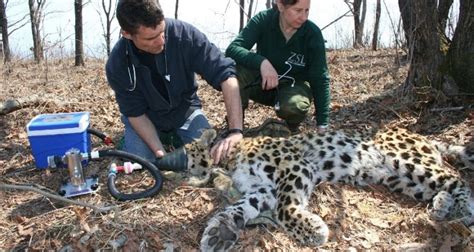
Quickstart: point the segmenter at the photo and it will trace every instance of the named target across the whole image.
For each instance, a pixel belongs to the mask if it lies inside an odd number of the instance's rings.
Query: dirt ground
[[[166,180],[160,193],[153,197],[129,202],[118,202],[108,193],[106,184],[108,160],[90,163],[85,169],[88,175],[98,174],[100,186],[96,193],[73,199],[100,207],[117,206],[119,210],[99,213],[89,208],[63,202],[32,191],[18,190],[0,190],[0,250],[44,250],[79,251],[87,250],[156,251],[184,251],[197,250],[202,232],[208,219],[225,206],[226,202],[213,187],[195,188],[186,186],[175,180]],[[471,238],[462,236],[447,223],[436,224],[428,220],[425,203],[415,201],[400,195],[395,195],[380,187],[357,188],[337,185],[321,185],[315,193],[310,204],[312,211],[319,213],[333,231],[330,241],[319,249],[301,246],[283,233],[281,229],[270,226],[261,226],[244,230],[234,251],[363,251],[368,250],[409,251],[471,251]],[[37,114],[80,111],[89,111],[91,115],[91,127],[104,131],[117,141],[123,130],[113,93],[105,81],[104,62],[87,60],[85,67],[73,67],[73,60],[61,60],[38,65],[30,62],[16,62],[1,67],[2,76],[0,102],[15,99],[26,99],[24,108],[0,116],[0,184],[23,185],[55,193],[67,175],[66,170],[40,170],[35,168],[26,130],[27,123]],[[471,95],[449,100],[430,89],[416,90],[417,100],[400,92],[408,67],[401,52],[393,50],[368,51],[362,50],[328,52],[331,77],[331,128],[351,128],[366,125],[378,126],[382,125],[401,126],[435,139],[457,144],[471,144],[474,136],[474,111],[460,107],[474,104]],[[199,92],[202,99],[205,113],[216,128],[224,126],[224,109],[222,96],[203,82]],[[267,118],[276,116],[272,109],[252,104],[246,112],[246,127],[256,127]],[[312,121],[310,117],[303,124],[304,131],[315,130]],[[96,149],[108,148],[94,138],[93,144]],[[474,181],[471,172],[461,171],[469,181]],[[140,181],[133,177],[127,184],[132,187]]]

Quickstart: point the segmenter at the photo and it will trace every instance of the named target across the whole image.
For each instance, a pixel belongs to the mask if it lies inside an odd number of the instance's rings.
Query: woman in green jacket
[[[243,108],[247,108],[249,99],[262,104],[275,107],[276,115],[285,120],[292,132],[297,132],[300,124],[305,118],[313,98],[315,103],[316,124],[320,132],[327,128],[329,121],[329,107],[330,101],[329,78],[324,41],[321,31],[315,24],[308,19],[310,0],[276,0],[272,8],[259,13],[252,18],[247,25],[229,46],[226,51],[226,55],[232,58],[236,61]],[[251,50],[256,43],[256,51]]]

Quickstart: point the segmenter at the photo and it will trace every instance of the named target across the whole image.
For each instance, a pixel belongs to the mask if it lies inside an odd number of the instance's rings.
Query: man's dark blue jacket
[[[163,76],[169,76],[170,82],[166,83],[168,92],[169,102],[160,94],[153,84],[148,67],[142,65],[134,52],[132,41],[124,38],[120,39],[113,48],[106,65],[106,73],[109,84],[115,92],[116,99],[121,113],[127,117],[134,117],[146,114],[158,130],[170,130],[179,128],[185,123],[187,113],[192,108],[201,106],[201,102],[197,94],[198,85],[195,78],[195,73],[198,74],[217,90],[221,90],[221,83],[228,78],[236,75],[235,64],[233,60],[225,57],[219,49],[207,39],[205,35],[191,25],[184,22],[166,18],[165,23],[165,50],[159,54],[155,55],[155,59],[159,73]],[[133,84],[133,65],[136,72],[136,85]]]

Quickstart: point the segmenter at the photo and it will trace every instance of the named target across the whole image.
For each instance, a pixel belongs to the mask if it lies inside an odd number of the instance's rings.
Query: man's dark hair
[[[144,27],[154,28],[164,20],[164,15],[158,0],[120,0],[117,5],[116,16],[120,26],[123,30],[133,35],[137,33],[140,26],[146,26]]]
[[[295,4],[298,3],[299,0],[281,0],[281,3],[285,6],[290,6]],[[277,8],[276,0],[272,2],[272,6],[274,9],[278,9]]]

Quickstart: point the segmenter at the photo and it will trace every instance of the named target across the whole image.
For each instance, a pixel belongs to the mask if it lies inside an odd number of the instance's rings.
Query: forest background
[[[235,0],[207,0],[203,1],[181,0],[178,4],[178,10],[177,17],[181,20],[191,23],[207,35],[210,40],[223,50],[237,34],[239,30],[239,2]],[[350,9],[353,7],[342,0],[334,1],[313,0],[311,4],[309,19],[323,29],[323,35],[327,41],[326,47],[331,49],[348,48],[352,47],[354,21]],[[42,27],[45,46],[50,57],[60,57],[71,56],[74,52],[74,7],[70,1],[56,0],[51,0],[46,2],[43,10],[44,16]],[[83,1],[83,24],[84,34],[83,41],[85,54],[90,57],[99,58],[106,57],[106,47],[103,35],[106,22],[101,0]],[[32,47],[31,28],[27,23],[28,19],[24,16],[29,12],[27,1],[19,0],[9,0],[6,14],[12,27],[16,31],[10,33],[10,45],[12,53],[21,58],[32,58],[30,47]],[[397,1],[392,0],[384,0],[382,4],[380,23],[380,47],[393,47],[395,42],[395,32],[400,29],[400,14]],[[370,38],[374,23],[376,4],[376,0],[368,0],[366,8],[365,29],[365,37],[366,43]],[[166,17],[174,18],[176,10],[176,1],[164,0],[160,1]],[[119,36],[118,22],[114,18],[111,23],[111,45],[115,43]],[[266,8],[266,1],[253,1],[250,16]],[[106,5],[116,6],[116,0],[107,1]],[[456,12],[458,4],[456,0],[452,9]],[[250,6],[246,0],[245,8],[247,13]],[[452,17],[456,19],[456,13]]]

